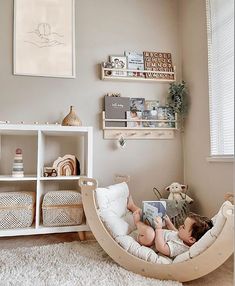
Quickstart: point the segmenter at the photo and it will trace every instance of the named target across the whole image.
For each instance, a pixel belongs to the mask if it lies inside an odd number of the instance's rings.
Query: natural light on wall
[[[234,0],[207,0],[207,15],[208,37],[208,54],[209,76],[209,94],[210,116],[210,129],[211,151],[210,156],[215,157],[229,157],[234,155]]]

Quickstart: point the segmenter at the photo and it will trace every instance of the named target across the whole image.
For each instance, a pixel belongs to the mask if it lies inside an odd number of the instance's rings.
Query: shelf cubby
[[[78,180],[81,176],[92,177],[93,139],[93,132],[92,127],[80,127],[55,125],[21,124],[0,124],[0,192],[11,191],[18,191],[27,192],[32,191],[36,193],[35,216],[35,222],[31,227],[22,229],[0,229],[0,236],[31,235],[36,234],[81,231],[85,231],[89,230],[89,226],[85,222],[81,225],[73,226],[51,227],[45,227],[42,225],[41,212],[41,206],[43,197],[48,191],[55,190],[78,190]],[[62,157],[67,154],[74,155],[80,162],[81,175],[71,176],[47,177],[43,177],[43,168],[51,166],[58,157]],[[11,173],[15,150],[17,148],[21,148],[23,151],[24,177],[18,178],[12,177]]]

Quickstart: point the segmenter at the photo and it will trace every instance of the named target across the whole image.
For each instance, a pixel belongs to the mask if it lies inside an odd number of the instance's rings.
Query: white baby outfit
[[[170,257],[175,257],[180,254],[181,254],[189,250],[190,247],[183,242],[184,241],[180,239],[178,235],[178,232],[170,230],[163,230],[163,236],[165,241],[168,245],[170,250]]]

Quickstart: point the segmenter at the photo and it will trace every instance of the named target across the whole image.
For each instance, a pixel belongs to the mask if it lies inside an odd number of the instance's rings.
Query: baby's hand
[[[163,217],[164,219],[167,226],[170,222],[171,224],[171,221],[169,217],[167,216],[169,215],[166,215]]]
[[[163,225],[161,217],[157,216],[155,219],[156,227],[156,229],[161,229]]]

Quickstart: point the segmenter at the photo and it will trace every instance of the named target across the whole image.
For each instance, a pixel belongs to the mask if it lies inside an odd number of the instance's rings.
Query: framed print
[[[74,0],[14,0],[14,75],[21,75],[56,77],[75,78],[75,31]]]
[[[127,67],[127,60],[126,56],[110,56],[110,61],[112,65],[113,68],[116,69],[126,69]],[[125,71],[112,71],[112,75],[115,76],[127,76],[127,72]]]

